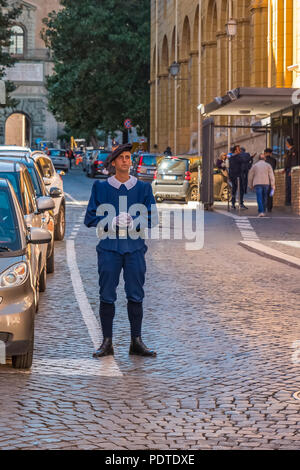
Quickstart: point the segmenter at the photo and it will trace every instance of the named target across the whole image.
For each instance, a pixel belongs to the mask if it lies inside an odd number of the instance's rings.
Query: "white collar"
[[[124,184],[127,190],[129,190],[133,188],[136,184],[137,182],[137,178],[131,175],[130,174],[130,178],[124,183],[122,183],[114,176],[109,177],[107,180],[108,183],[112,186],[117,189],[119,189],[122,184]]]

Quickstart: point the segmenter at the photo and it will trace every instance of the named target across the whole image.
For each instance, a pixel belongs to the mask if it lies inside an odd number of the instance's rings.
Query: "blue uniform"
[[[158,223],[155,201],[150,184],[138,180],[131,176],[127,183],[121,184],[114,176],[103,182],[98,181],[94,183],[84,222],[87,227],[98,227],[103,236],[97,247],[100,294],[100,316],[104,337],[112,337],[112,322],[114,315],[114,303],[116,299],[116,292],[122,268],[125,282],[125,290],[129,306],[128,313],[133,337],[141,335],[142,303],[144,296],[144,287],[146,269],[145,256],[147,249],[144,239],[138,233],[143,233],[143,228],[151,228]],[[137,236],[133,238],[124,233],[112,231],[112,218],[121,212],[131,213],[133,221],[139,217],[135,227]],[[143,212],[135,210],[134,204],[141,204],[145,207]],[[109,213],[111,207],[112,213]]]

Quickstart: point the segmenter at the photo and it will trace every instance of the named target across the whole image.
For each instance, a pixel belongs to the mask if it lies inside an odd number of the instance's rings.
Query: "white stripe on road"
[[[82,316],[87,328],[94,347],[96,350],[99,346],[100,339],[102,336],[100,326],[90,305],[85,292],[79,270],[76,257],[75,242],[69,239],[66,243],[67,261],[71,277],[74,293],[81,312]],[[110,357],[110,361],[105,361],[105,368],[101,363],[103,359],[99,360],[98,364],[102,373],[99,375],[119,376],[123,375],[113,357]]]
[[[216,210],[214,211],[218,213],[232,218],[235,220],[236,225],[240,232],[243,239],[243,240],[252,241],[259,241],[259,237],[257,235],[248,218],[249,217],[244,217],[242,218],[239,216],[220,210]]]

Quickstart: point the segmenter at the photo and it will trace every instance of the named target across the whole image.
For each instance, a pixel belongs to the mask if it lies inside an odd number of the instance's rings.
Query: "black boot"
[[[102,357],[110,355],[114,355],[114,352],[112,342],[112,338],[104,337],[101,345],[97,351],[93,353],[93,357],[96,358]]]
[[[131,339],[131,343],[129,353],[130,355],[134,355],[147,356],[156,357],[157,353],[155,351],[151,350],[148,348],[146,346],[143,342],[141,337],[140,336],[138,337],[134,337]]]

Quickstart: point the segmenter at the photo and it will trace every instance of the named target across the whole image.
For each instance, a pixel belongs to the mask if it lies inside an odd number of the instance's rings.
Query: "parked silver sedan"
[[[12,356],[12,365],[16,368],[30,368],[32,364],[34,344],[34,321],[39,295],[38,288],[40,273],[33,245],[47,245],[51,240],[51,234],[46,230],[33,227],[29,230],[26,226],[22,210],[12,186],[7,179],[0,179],[0,357],[2,364],[7,356]]]

